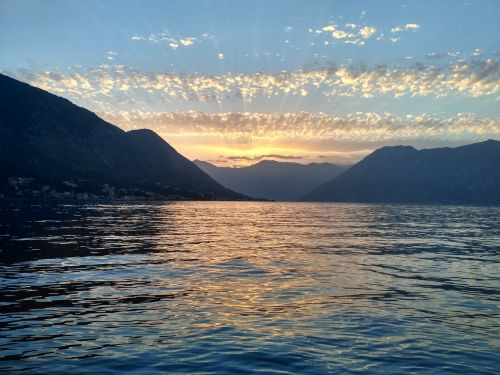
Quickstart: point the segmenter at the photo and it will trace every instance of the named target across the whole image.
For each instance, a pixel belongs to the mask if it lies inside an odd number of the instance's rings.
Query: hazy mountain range
[[[264,160],[250,166],[242,167],[218,167],[205,161],[195,160],[194,162],[203,170],[213,178],[225,186],[235,191],[251,197],[274,200],[279,200],[290,201],[297,200],[312,189],[328,181],[341,173],[348,167],[329,163],[312,163],[307,165],[290,162],[282,162],[270,160]]]
[[[5,197],[65,197],[69,196],[114,197],[151,197],[177,199],[245,199],[245,197],[222,186],[206,174],[193,163],[181,155],[153,131],[144,129],[126,132],[115,126],[106,122],[91,112],[75,105],[65,99],[0,74],[0,194]]]
[[[371,202],[403,202],[436,203],[495,204],[500,204],[500,141],[489,140],[484,142],[453,148],[441,148],[417,150],[409,146],[384,147],[375,151],[343,173],[305,195],[302,199],[308,201]]]

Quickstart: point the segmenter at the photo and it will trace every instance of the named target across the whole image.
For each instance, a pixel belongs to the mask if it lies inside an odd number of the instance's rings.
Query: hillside
[[[0,194],[5,197],[149,197],[172,199],[245,199],[242,195],[235,193],[216,182],[193,163],[181,155],[153,131],[144,129],[127,132],[101,119],[93,113],[72,103],[65,99],[0,74]]]
[[[408,146],[384,147],[374,152],[342,174],[304,195],[302,199],[308,201],[373,202],[404,202],[437,203],[490,204],[500,204],[500,142],[492,139],[487,141],[454,148],[442,148],[418,150]]]

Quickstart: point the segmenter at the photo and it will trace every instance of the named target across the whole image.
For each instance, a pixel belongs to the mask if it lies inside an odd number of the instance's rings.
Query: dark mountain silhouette
[[[220,185],[190,161],[181,155],[154,132],[146,129],[126,132],[106,122],[91,112],[75,105],[65,99],[0,74],[0,196],[50,196],[54,197],[69,196],[124,196],[181,199],[243,199],[246,198]]]
[[[313,190],[301,199],[308,201],[373,202],[457,203],[470,204],[500,204],[500,142],[493,140],[455,148],[442,148],[418,150],[408,146],[386,147],[377,150],[339,176]]]
[[[348,167],[327,163],[312,163],[307,165],[296,163],[265,160],[250,166],[237,168],[225,167],[219,167],[204,161],[195,160],[194,162],[203,170],[213,178],[225,186],[233,190],[252,197],[275,200],[295,200],[313,188],[329,180],[345,170]]]

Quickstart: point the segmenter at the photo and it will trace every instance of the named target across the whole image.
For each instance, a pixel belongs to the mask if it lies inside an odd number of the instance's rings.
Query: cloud
[[[434,52],[429,52],[431,53],[428,53],[424,56],[428,59],[439,59],[447,56],[447,54],[442,54]]]
[[[328,32],[332,32],[336,30],[336,25],[334,24],[330,24],[332,25],[328,25],[321,28],[322,31]]]
[[[406,30],[416,30],[420,28],[420,25],[413,23],[409,23],[411,24],[406,24],[405,27]]]
[[[363,67],[344,66],[305,71],[246,74],[227,73],[220,76],[171,74],[143,72],[119,66],[104,65],[88,71],[45,71],[19,70],[18,77],[34,85],[66,97],[96,112],[106,120],[125,129],[151,128],[184,151],[197,150],[210,150],[210,155],[242,155],[238,150],[249,150],[246,155],[306,155],[312,152],[328,153],[330,160],[354,160],[380,145],[397,143],[424,144],[447,142],[470,142],[492,138],[500,138],[500,117],[484,117],[471,114],[459,114],[451,117],[436,114],[404,115],[385,112],[354,112],[341,115],[308,112],[262,113],[223,111],[212,113],[201,111],[162,112],[160,108],[168,108],[168,100],[178,102],[199,101],[201,109],[206,101],[219,103],[236,98],[252,101],[259,97],[267,98],[309,95],[313,92],[328,97],[337,95],[367,97],[379,95],[397,97],[405,95],[439,97],[448,95],[470,97],[489,95],[487,101],[500,100],[500,69],[498,61],[460,61],[440,67],[418,63],[408,67],[389,66]],[[156,100],[160,100],[161,106],[150,105]]]
[[[500,117],[485,118],[466,113],[451,117],[442,117],[430,114],[400,116],[390,113],[371,113],[357,112],[341,116],[329,115],[322,113],[301,112],[277,114],[273,113],[229,112],[219,113],[208,113],[191,111],[185,112],[166,112],[126,111],[115,113],[100,113],[105,119],[126,129],[149,127],[167,137],[173,135],[186,134],[235,139],[244,138],[246,143],[258,144],[280,139],[289,141],[298,140],[311,143],[340,141],[357,142],[386,142],[396,138],[404,140],[433,139],[466,139],[471,137],[478,139],[493,136],[500,137]]]
[[[309,29],[309,32],[318,35],[329,33],[334,40],[337,40],[345,44],[350,45],[363,46],[366,42],[362,39],[369,39],[377,33],[377,28],[373,26],[366,26],[357,25],[353,23],[349,23],[345,24],[344,28],[340,28],[337,24],[332,23],[319,29]],[[379,33],[377,40],[383,39],[383,34]],[[323,45],[328,45],[327,41],[323,41]]]
[[[391,33],[395,34],[398,33],[406,31],[415,31],[419,29],[420,29],[420,25],[419,25],[415,23],[411,23],[401,26],[396,26],[391,29]]]
[[[112,51],[108,51],[107,54],[106,58],[111,61],[115,60],[113,59],[119,54],[116,52]]]
[[[193,45],[196,41],[197,43],[198,39],[193,37],[189,37],[187,38],[183,38],[179,39],[180,44],[182,44],[184,46],[188,46]]]
[[[230,112],[211,113],[191,111],[187,112],[164,112],[126,111],[128,112],[98,113],[105,119],[127,130],[141,128],[151,128],[180,150],[197,157],[206,159],[220,155],[232,155],[234,160],[242,161],[264,156],[268,158],[282,156],[291,159],[301,157],[305,160],[319,160],[319,155],[330,161],[345,163],[350,163],[358,160],[376,148],[392,144],[410,144],[417,146],[431,147],[456,144],[464,144],[487,139],[500,137],[500,117],[480,117],[470,114],[461,114],[451,117],[445,117],[431,114],[411,115],[399,115],[388,113],[357,112],[339,116],[307,112],[284,113],[280,114],[272,113]]]
[[[304,156],[290,155],[268,154],[262,154],[264,155],[246,156],[240,156],[232,155],[228,156],[220,155],[219,158],[232,161],[246,161],[251,162],[260,161],[264,159],[268,159],[289,160],[299,160],[304,159]]]
[[[472,52],[471,56],[476,57],[478,57],[482,55],[483,54],[481,50],[480,49],[476,49]]]
[[[218,52],[217,57],[219,60],[223,60],[225,57],[223,53],[219,53]]]
[[[146,41],[153,44],[163,43],[167,43],[172,49],[176,49],[181,46],[186,47],[192,46],[205,40],[214,40],[214,36],[208,33],[203,33],[197,37],[190,36],[184,37],[173,36],[166,30],[162,32],[150,33],[148,37],[135,34],[130,39],[134,41]]]
[[[332,32],[332,36],[336,39],[342,39],[348,37],[350,34],[341,30],[336,30]]]
[[[375,27],[365,26],[359,30],[359,35],[366,39],[370,38],[377,30]]]
[[[292,31],[294,29],[290,26],[287,26],[283,28],[284,31],[288,33]]]
[[[120,66],[103,65],[89,70],[49,72],[43,72],[22,70],[18,71],[17,77],[36,86],[58,94],[64,93],[72,99],[78,100],[85,99],[94,101],[98,99],[108,102],[118,94],[122,94],[126,86],[129,98],[147,98],[147,100],[212,102],[221,103],[235,99],[250,103],[258,98],[270,99],[282,96],[295,96],[300,97],[312,95],[326,98],[343,97],[369,98],[379,96],[398,98],[424,96],[438,98],[449,96],[475,97],[490,96],[500,101],[500,62],[490,59],[484,61],[473,60],[468,62],[460,60],[441,66],[418,63],[408,66],[394,66],[380,65],[372,67],[346,65],[288,72],[243,74],[244,73],[227,73],[223,75],[202,75],[144,72]],[[221,53],[218,58],[225,57]]]

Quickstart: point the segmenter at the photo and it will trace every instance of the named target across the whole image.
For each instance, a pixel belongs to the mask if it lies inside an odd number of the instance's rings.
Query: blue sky
[[[499,76],[500,38],[500,0],[466,1],[203,1],[2,1],[0,5],[0,69],[4,73],[68,98],[127,130],[140,127],[152,128],[188,157],[207,159],[225,165],[228,157],[273,154],[310,161],[353,162],[381,145],[403,143],[423,147],[461,144],[500,136]]]

